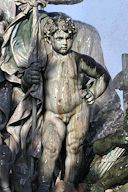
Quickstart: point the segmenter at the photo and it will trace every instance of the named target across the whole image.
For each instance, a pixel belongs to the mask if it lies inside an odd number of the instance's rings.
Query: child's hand
[[[112,141],[114,144],[115,145],[116,143],[116,146],[121,145],[128,144],[128,132],[124,130],[122,131],[123,130],[116,132],[115,136],[113,137]]]
[[[128,132],[124,131],[120,136],[120,144],[128,144]]]
[[[84,98],[86,100],[87,104],[93,104],[95,100],[95,98],[93,94],[90,90],[85,89],[80,91],[83,92],[81,94],[82,98]]]
[[[39,84],[40,83],[41,75],[41,68],[40,68],[38,63],[33,65],[27,69],[26,70],[23,77],[24,83],[25,85],[30,87],[32,84]]]

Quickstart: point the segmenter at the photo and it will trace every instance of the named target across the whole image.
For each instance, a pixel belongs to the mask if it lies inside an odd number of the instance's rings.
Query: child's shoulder
[[[72,51],[72,55],[75,59],[77,62],[81,62],[82,61],[88,63],[94,62],[94,59],[92,57],[85,54],[82,54],[78,52],[75,52],[73,49]]]

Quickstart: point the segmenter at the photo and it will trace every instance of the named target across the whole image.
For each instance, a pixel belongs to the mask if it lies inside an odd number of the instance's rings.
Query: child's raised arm
[[[92,85],[89,90],[91,91],[95,98],[95,99],[99,97],[101,95],[102,95],[105,90],[106,89],[110,79],[110,76],[108,72],[99,64],[92,58],[86,55],[80,55],[80,57],[78,57],[79,67],[79,72],[84,73],[89,76],[95,79],[94,83]]]

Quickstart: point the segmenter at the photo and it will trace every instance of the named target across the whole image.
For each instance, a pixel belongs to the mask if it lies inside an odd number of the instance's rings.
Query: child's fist
[[[95,99],[94,95],[93,94],[90,90],[85,89],[80,91],[83,92],[81,94],[82,98],[84,98],[86,100],[87,104],[93,104]]]

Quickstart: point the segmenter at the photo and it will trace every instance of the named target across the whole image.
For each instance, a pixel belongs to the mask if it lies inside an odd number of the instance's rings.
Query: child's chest
[[[45,72],[45,79],[50,80],[55,79],[53,80],[58,79],[77,79],[77,74],[78,74],[77,70],[77,66],[74,58],[68,56],[67,58],[66,56],[61,59],[55,58],[54,57],[49,60],[47,64],[47,66]]]

